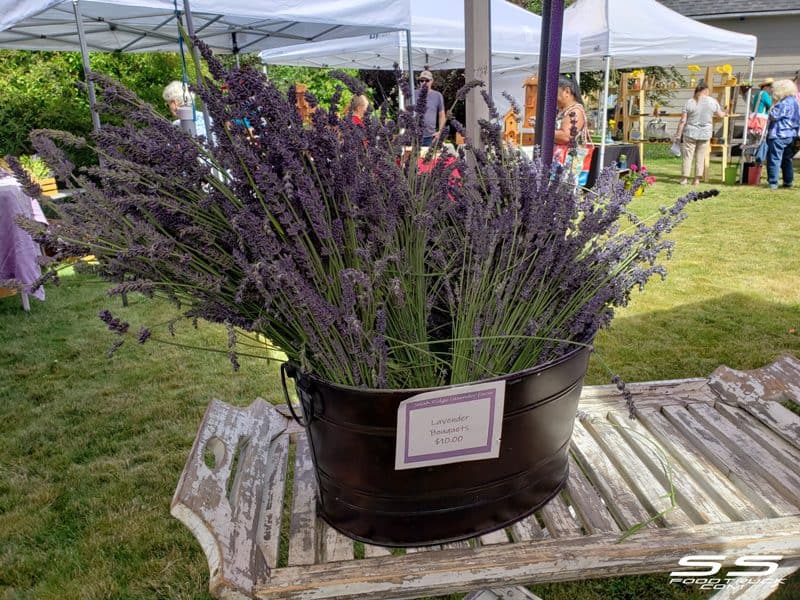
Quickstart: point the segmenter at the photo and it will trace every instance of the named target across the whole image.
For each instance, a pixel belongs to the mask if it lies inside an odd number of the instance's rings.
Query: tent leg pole
[[[409,78],[410,100],[411,104],[415,104],[414,72],[412,58],[412,38],[410,29],[406,29],[406,46]]]
[[[602,107],[602,113],[601,117],[602,121],[600,154],[598,162],[598,173],[603,170],[606,143],[607,129],[608,98],[610,74],[610,56],[606,55],[605,60],[604,87]]]
[[[404,50],[404,46],[403,41],[404,37],[404,32],[400,31],[398,34],[398,65],[401,73],[405,70],[404,66],[405,60],[403,56]],[[398,87],[398,108],[401,113],[405,110],[405,98],[399,85]],[[412,75],[409,62],[409,77]]]
[[[192,49],[196,72],[196,80],[198,89],[203,87],[200,65],[200,56],[199,51],[196,45],[192,42]],[[194,38],[195,34],[193,20],[192,20],[190,4],[189,0],[184,0],[184,10],[188,34],[190,38]],[[210,120],[207,110],[204,104],[202,113],[206,129],[207,141],[209,145],[213,146],[213,138]]]
[[[742,154],[744,145],[747,143],[748,123],[750,114],[751,98],[753,85],[754,65],[755,57],[750,57],[750,69],[748,82],[749,84],[748,91],[746,97],[746,106],[744,118],[744,125],[742,137]],[[743,156],[739,157],[743,159]]]
[[[101,129],[100,121],[96,106],[96,97],[94,85],[89,76],[91,71],[88,49],[86,44],[80,4],[80,0],[72,0],[78,35],[84,73],[87,84],[87,90],[89,101],[94,132],[99,132]]]
[[[580,58],[579,56],[576,60],[576,70],[575,74],[576,76],[575,78],[578,85],[580,87],[581,78],[580,80],[581,72],[580,62]]]
[[[238,45],[236,32],[231,32],[232,47],[232,51],[234,55],[236,68],[240,68],[240,60],[239,55],[240,51]]]
[[[487,93],[491,95],[490,81],[491,69],[491,14],[490,3],[479,0],[464,0],[465,32],[465,82],[476,80],[483,81]],[[488,121],[490,117],[489,108],[477,88],[472,88],[465,97],[465,109],[466,117],[464,125],[467,140],[476,148],[480,149],[484,148],[479,121]]]

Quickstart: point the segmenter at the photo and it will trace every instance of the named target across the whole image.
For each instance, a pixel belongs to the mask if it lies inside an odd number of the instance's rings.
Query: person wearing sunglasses
[[[439,139],[446,122],[446,117],[444,105],[444,99],[441,93],[433,89],[433,75],[429,70],[425,70],[420,73],[418,80],[421,89],[427,89],[426,108],[423,119],[423,133],[421,143],[422,146],[429,146]]]

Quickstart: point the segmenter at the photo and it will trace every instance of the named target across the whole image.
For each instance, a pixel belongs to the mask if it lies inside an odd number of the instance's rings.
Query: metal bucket
[[[481,535],[524,518],[553,498],[565,484],[568,473],[568,450],[581,389],[591,348],[581,347],[552,362],[531,369],[485,381],[506,380],[505,403],[499,458],[395,471],[395,452],[398,404],[403,400],[431,389],[401,390],[374,390],[335,385],[302,373],[290,366],[284,370],[296,380],[318,484],[318,514],[333,527],[351,538],[384,546],[416,546],[445,543]]]

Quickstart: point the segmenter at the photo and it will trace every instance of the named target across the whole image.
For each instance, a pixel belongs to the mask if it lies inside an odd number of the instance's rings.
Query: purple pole
[[[542,145],[542,134],[543,130],[541,124],[545,124],[545,97],[544,92],[547,79],[545,74],[547,69],[549,48],[547,41],[550,36],[550,26],[551,4],[550,0],[544,0],[542,7],[542,15],[540,39],[540,56],[538,73],[540,77],[538,82],[535,125],[534,138],[534,144],[540,148]]]
[[[558,80],[560,69],[560,61],[564,5],[564,0],[543,0],[543,16],[540,49],[539,78],[537,100],[537,113],[535,137],[535,143],[540,146],[542,159],[548,164],[552,158],[553,152],[553,141],[557,111]]]

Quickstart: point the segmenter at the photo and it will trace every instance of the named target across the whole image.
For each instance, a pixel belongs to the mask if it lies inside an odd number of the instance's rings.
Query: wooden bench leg
[[[509,587],[486,589],[473,592],[466,595],[463,600],[543,600],[523,586],[509,586]]]
[[[228,598],[246,598],[252,595],[253,587],[266,581],[277,562],[281,513],[289,443],[288,435],[279,435],[286,430],[288,420],[269,404],[259,399],[246,408],[237,408],[216,400],[209,405],[182,474],[172,502],[171,513],[189,528],[202,546],[208,560],[210,576],[209,587],[213,596]]]

